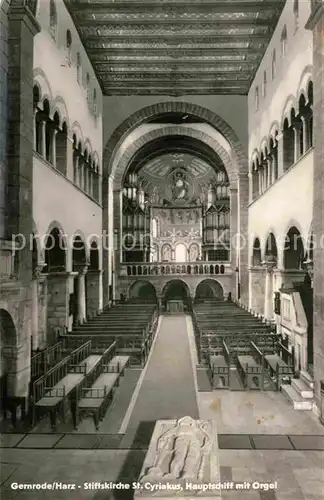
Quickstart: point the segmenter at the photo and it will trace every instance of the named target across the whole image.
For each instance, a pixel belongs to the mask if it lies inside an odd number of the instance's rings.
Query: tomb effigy
[[[158,497],[163,498],[196,497],[201,499],[206,498],[221,499],[219,487],[220,481],[219,457],[216,425],[214,421],[204,420],[195,420],[190,417],[184,417],[178,420],[161,420],[156,423],[147,454],[145,458],[134,497],[136,499],[143,497],[147,500]]]

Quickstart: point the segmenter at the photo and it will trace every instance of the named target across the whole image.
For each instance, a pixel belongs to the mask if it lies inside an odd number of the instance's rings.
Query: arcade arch
[[[294,226],[289,229],[289,230],[286,236],[285,241],[283,261],[285,270],[302,270],[305,254],[303,239],[301,234],[299,230]]]
[[[8,311],[4,309],[0,309],[0,351],[1,355],[0,374],[0,415],[5,415],[6,411],[8,408],[9,398],[15,396],[15,380],[17,376],[17,360],[13,348],[18,344],[18,338],[16,328],[13,320]]]
[[[128,297],[130,301],[140,301],[150,303],[157,303],[157,295],[155,287],[152,283],[146,281],[138,280],[131,284],[128,291]]]
[[[218,281],[210,279],[207,279],[200,282],[197,286],[195,294],[195,300],[214,299],[224,300],[224,293],[222,285]]]
[[[162,301],[163,305],[168,312],[181,312],[184,310],[188,309],[190,301],[190,291],[188,285],[184,281],[177,279],[167,282],[165,285],[162,292]]]

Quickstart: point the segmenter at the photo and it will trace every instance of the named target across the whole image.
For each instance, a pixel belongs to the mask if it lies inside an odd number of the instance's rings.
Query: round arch
[[[169,102],[162,102],[151,105],[141,109],[135,112],[120,124],[113,133],[107,143],[104,150],[104,161],[105,171],[107,175],[111,174],[112,167],[118,147],[131,132],[141,125],[159,117],[172,113],[187,114],[204,121],[220,132],[229,142],[233,149],[236,162],[240,167],[240,171],[247,171],[247,158],[243,147],[240,143],[236,134],[233,129],[229,126],[227,122],[218,115],[210,110],[201,106],[186,102],[178,102],[173,101]]]
[[[98,243],[94,240],[93,240],[90,245],[90,249],[89,268],[90,270],[94,270],[98,271],[100,267],[99,264],[99,252]]]
[[[260,239],[257,237],[255,237],[253,242],[252,253],[252,265],[253,267],[257,267],[261,266],[262,260],[261,246]]]
[[[17,331],[12,317],[6,309],[0,309],[0,359],[1,365],[0,388],[0,413],[5,413],[8,406],[8,398],[10,389],[14,389],[15,384],[15,380],[9,380],[9,375],[12,374],[16,379],[17,367],[17,360],[16,356],[12,357],[12,348],[18,344],[18,340]]]
[[[288,231],[286,235],[285,242],[283,259],[284,265],[284,269],[289,270],[301,270],[304,262],[305,254],[304,244],[302,236],[300,232],[296,226],[292,226]]]
[[[190,297],[190,291],[188,285],[183,281],[179,279],[175,279],[167,282],[163,288],[162,293],[162,297],[166,300],[188,300]]]
[[[270,231],[266,239],[265,246],[264,254],[265,256],[272,255],[276,257],[278,257],[278,252],[277,243],[275,235],[272,231]]]
[[[72,247],[72,270],[74,271],[78,271],[86,266],[88,262],[87,255],[87,251],[85,243],[84,238],[82,238],[80,234],[76,234],[73,238]]]
[[[197,285],[195,293],[195,300],[211,299],[215,299],[224,300],[224,291],[222,285],[216,280],[211,279],[207,279],[202,281]]]
[[[137,280],[129,286],[128,293],[128,299],[131,301],[142,301],[156,303],[157,301],[157,295],[156,290],[154,286],[151,282],[142,280]]]
[[[110,173],[114,179],[115,185],[114,189],[121,189],[124,175],[127,168],[137,151],[155,140],[159,138],[175,136],[189,137],[198,141],[199,142],[208,146],[219,156],[225,168],[231,184],[233,184],[237,181],[238,173],[238,165],[232,159],[225,149],[220,145],[218,141],[213,138],[205,132],[193,129],[186,129],[180,126],[168,126],[151,131],[145,134],[128,146],[119,160],[117,165],[113,165],[113,169]]]
[[[45,254],[46,272],[61,271],[66,271],[67,259],[67,249],[66,238],[64,233],[59,224],[52,223],[49,227],[45,240],[44,244],[45,248]]]

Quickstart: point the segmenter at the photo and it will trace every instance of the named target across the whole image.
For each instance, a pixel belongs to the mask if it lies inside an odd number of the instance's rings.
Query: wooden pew
[[[222,348],[218,352],[218,353],[214,351],[209,357],[209,371],[211,379],[213,389],[230,388],[230,353],[228,348],[224,340],[222,340]]]
[[[87,371],[86,359],[91,355],[91,341],[89,341],[76,349],[67,357],[61,361],[33,384],[33,397],[32,420],[33,427],[36,422],[37,412],[41,412],[45,414],[49,413],[51,421],[52,428],[56,429],[56,417],[58,412],[60,412],[64,422],[68,411],[68,401],[73,392],[83,380]]]
[[[284,378],[291,378],[295,375],[294,365],[294,361],[291,354],[287,348],[280,343],[278,343],[277,348],[277,353],[265,355],[265,362],[266,368],[269,374],[270,378],[275,378],[276,387],[278,391]],[[285,353],[288,359],[288,363],[285,362],[281,356]]]
[[[114,392],[119,383],[119,379],[122,375],[129,361],[129,356],[117,356],[108,364],[102,364],[102,372],[95,380],[91,387],[82,388],[82,398],[78,401],[75,416],[75,428],[77,429],[80,422],[81,418],[88,414],[90,414],[93,418],[96,429],[97,431],[99,428],[100,421],[102,421],[109,405],[113,399]]]
[[[262,354],[252,341],[250,344],[250,351],[248,355],[237,355],[237,368],[242,380],[245,387],[251,389],[256,389],[263,390],[264,386],[264,363]]]
[[[63,356],[62,350],[62,346],[61,342],[57,342],[56,344],[49,347],[35,354],[31,358],[31,379],[34,380],[38,378],[45,373],[60,360]]]

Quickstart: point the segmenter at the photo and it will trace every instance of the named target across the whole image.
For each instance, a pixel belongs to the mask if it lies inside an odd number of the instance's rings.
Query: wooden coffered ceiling
[[[266,49],[283,8],[286,0],[64,0],[78,30],[105,95],[155,95],[178,96],[189,94],[247,94],[256,71]]]

